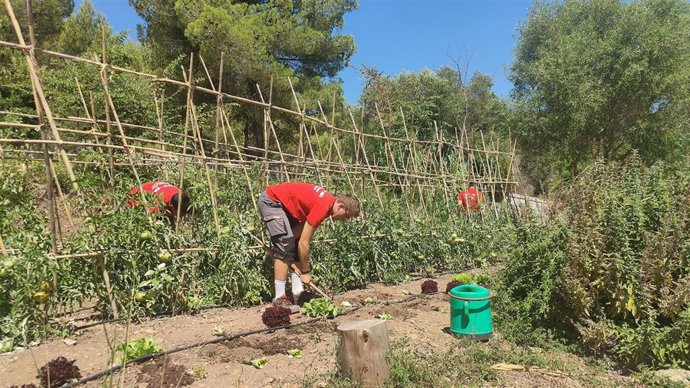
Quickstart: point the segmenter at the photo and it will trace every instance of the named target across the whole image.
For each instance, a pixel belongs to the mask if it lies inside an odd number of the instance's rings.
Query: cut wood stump
[[[359,383],[364,387],[381,387],[389,377],[389,367],[386,357],[389,347],[389,337],[386,322],[382,320],[366,320],[343,323],[337,328],[339,340],[338,361],[341,375]]]

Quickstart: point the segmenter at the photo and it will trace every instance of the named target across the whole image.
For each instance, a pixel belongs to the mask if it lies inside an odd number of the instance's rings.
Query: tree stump
[[[389,347],[389,337],[386,322],[382,320],[365,320],[363,321],[355,321],[342,324],[337,328],[339,340],[338,361],[341,375],[359,383],[364,387],[381,387],[389,377],[389,367],[386,357]]]

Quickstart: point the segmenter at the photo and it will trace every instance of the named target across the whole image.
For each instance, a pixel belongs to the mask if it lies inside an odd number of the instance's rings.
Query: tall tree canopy
[[[224,91],[256,98],[258,94],[256,84],[260,84],[264,89],[264,98],[268,97],[268,86],[273,76],[274,91],[272,95],[274,104],[292,106],[293,102],[287,81],[288,76],[297,76],[296,85],[298,92],[307,92],[324,88],[322,78],[332,78],[346,66],[355,49],[353,36],[338,34],[338,30],[343,26],[343,15],[357,8],[356,0],[129,0],[146,24],[139,29],[140,40],[151,48],[154,58],[164,65],[178,58],[186,58],[190,52],[200,54],[212,70],[218,70],[220,55],[224,53]],[[245,110],[242,114],[248,124],[254,128],[256,144],[261,144],[261,119],[257,116],[260,112]]]
[[[477,72],[467,81],[462,71],[446,66],[435,71],[426,69],[419,72],[404,72],[394,77],[387,76],[374,69],[366,68],[362,70],[366,80],[360,101],[366,115],[378,125],[375,102],[378,106],[381,118],[388,124],[395,135],[404,136],[404,129],[401,124],[400,108],[402,108],[407,125],[418,129],[417,135],[422,139],[431,140],[435,139],[434,120],[438,123],[439,128],[446,130],[451,137],[455,136],[455,129],[466,128],[469,132],[488,131],[505,131],[507,105],[490,90],[494,83],[489,76]]]
[[[522,25],[512,68],[513,91],[520,120],[517,126],[524,152],[545,161],[554,162],[573,174],[594,157],[620,159],[637,150],[648,163],[660,158],[677,156],[686,144],[690,106],[690,6],[686,0],[649,0],[626,2],[615,0],[569,0],[564,2],[538,1]]]

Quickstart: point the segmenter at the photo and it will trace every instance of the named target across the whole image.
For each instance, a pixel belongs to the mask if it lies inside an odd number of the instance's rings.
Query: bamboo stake
[[[77,77],[75,77],[75,80],[79,96],[80,96],[80,100],[86,116],[87,118],[88,119],[92,121],[92,126],[91,132],[96,132],[96,128],[97,124],[92,118],[90,114],[84,97],[82,92],[81,85],[80,85]],[[94,135],[94,139],[96,143],[100,143],[98,139],[98,136]],[[27,0],[30,1],[32,0]]]
[[[101,81],[104,91],[105,98],[112,112],[119,131],[121,140],[125,149],[125,153],[128,161],[139,187],[143,186],[139,175],[133,160],[132,154],[134,153],[133,148],[130,148],[128,144],[116,110],[109,91],[107,75],[107,69],[104,65],[100,74]],[[137,190],[140,194],[143,204],[148,207],[148,202],[142,189]],[[147,217],[150,224],[153,224],[153,220],[147,211]]]
[[[56,233],[56,209],[55,207],[52,176],[49,166],[50,161],[49,157],[47,144],[43,144],[44,165],[46,177],[46,192],[48,204],[49,226],[51,233],[51,242],[52,252],[57,252]],[[44,114],[42,107],[37,96],[37,91],[38,87],[34,78],[31,78],[32,84],[32,89],[36,111],[39,117],[40,129],[42,140],[46,140],[47,136],[46,137]],[[29,28],[29,33],[31,45],[36,47],[36,43],[33,26],[33,19],[32,0],[26,0]]]
[[[106,289],[107,295],[109,299],[113,312],[113,316],[115,319],[119,319],[119,314],[117,305],[115,297],[114,297],[110,280],[109,274],[106,268],[105,260],[103,254],[97,254],[97,264],[101,273]]]
[[[490,183],[489,186],[491,194],[492,206],[495,213],[496,217],[498,217],[498,210],[496,209],[495,192],[495,185],[492,183]],[[485,161],[486,165],[486,169],[488,173],[490,181],[493,182],[493,178],[491,169],[490,162],[488,155],[484,152]],[[481,130],[480,133],[483,149],[486,150],[486,145],[483,133]]]
[[[329,138],[330,142],[333,143],[335,149],[342,169],[345,174],[348,183],[351,189],[351,191],[354,195],[355,190],[348,171],[347,167],[346,167],[340,151],[336,141],[334,138]],[[326,122],[328,121],[326,117],[320,102],[317,101],[320,110],[323,117]]]
[[[307,128],[305,124],[305,116],[306,106],[302,110],[296,94],[290,78],[288,78],[288,82],[290,86],[296,106],[300,115],[302,121],[300,123],[300,136],[303,130],[306,138],[309,150],[316,167],[316,170],[319,182],[319,185],[323,187],[323,183],[319,166],[319,162],[317,162],[311,142],[311,140]],[[306,159],[306,156],[303,158]]]
[[[303,143],[303,127],[305,127],[305,115],[304,111],[300,109],[300,104],[295,91],[290,77],[288,77],[288,81],[295,103],[295,105],[301,121],[299,125],[300,126],[299,135],[299,142],[297,158],[300,159],[306,157],[305,155]]]
[[[240,150],[239,146],[234,135],[234,131],[232,129],[230,125],[229,120],[224,110],[220,113],[222,113],[222,117],[229,129],[229,132],[239,158],[242,165],[242,169],[245,177],[249,195],[252,201],[253,206],[255,211],[258,212],[258,207],[254,193],[254,190],[251,184],[251,180],[249,176],[246,168],[244,164],[244,159],[243,154]]]
[[[219,111],[223,109],[222,94],[220,94],[217,100],[217,111],[216,134],[216,149],[218,146],[218,125],[219,123],[224,135],[225,142],[227,145],[227,137],[225,137],[225,130],[223,122],[221,115]],[[224,52],[221,52],[218,80],[218,92],[222,93],[223,71],[224,63]]]
[[[404,113],[404,112],[401,106],[400,111],[404,130],[406,138],[408,141],[407,145],[408,147],[412,164],[414,175],[418,175],[418,171],[416,157],[416,149],[415,145],[411,140]],[[419,196],[419,200],[423,210],[427,217],[427,219],[429,215],[426,206],[426,202],[424,199],[424,195],[418,179],[415,184],[418,189]]]
[[[4,256],[8,256],[8,253],[6,249],[1,235],[0,238],[0,254],[1,252]]]
[[[106,126],[106,132],[108,135],[107,142],[108,146],[113,144],[113,138],[111,126],[110,113],[110,109],[107,101],[104,101],[105,108]],[[106,32],[105,25],[101,25],[101,47],[102,55],[101,57],[102,61],[101,66],[106,66],[107,62]],[[114,191],[115,185],[115,180],[114,161],[112,149],[108,149],[108,153],[110,176],[110,181],[111,187]]]
[[[284,171],[285,175],[286,181],[290,181],[290,177],[285,158],[284,157],[282,149],[270,114],[270,110],[266,109],[266,117],[267,123],[275,140],[281,162],[281,165]],[[260,88],[257,83],[257,88],[260,99],[264,102],[264,99]],[[270,98],[272,98],[272,81],[271,86]]]
[[[59,197],[62,203],[69,222],[72,227],[74,227],[74,223],[71,214],[71,210],[67,202],[64,198],[64,195],[59,182],[54,164],[49,158],[48,160],[53,179],[56,185]]]
[[[94,97],[92,92],[90,90],[89,94],[90,100],[91,117],[93,121],[92,126],[92,131],[96,140],[98,137],[104,135],[99,131],[99,127],[96,115],[95,102]],[[102,176],[106,175],[110,176],[110,172],[107,168],[103,168],[100,164],[97,169],[100,171]],[[100,144],[100,141],[97,141],[97,144]]]
[[[433,122],[437,141],[438,139],[438,144],[437,148],[438,152],[438,164],[440,173],[442,176],[445,174],[443,166],[445,165],[443,158],[442,150],[443,144],[441,135],[437,125],[436,121]],[[449,190],[446,179],[442,178],[443,187],[444,187],[445,198],[445,202],[447,207],[449,206]]]
[[[161,92],[160,105],[157,97],[154,91],[154,103],[156,110],[156,114],[158,122],[158,142],[162,144],[161,151],[166,151],[165,147],[166,145],[164,141],[164,110],[165,92],[164,88]]]
[[[206,157],[198,122],[198,118],[196,114],[195,106],[192,101],[190,106],[192,115],[192,129],[198,138],[199,147],[205,172],[211,200],[214,222],[218,236],[220,236],[220,225],[217,213],[217,204],[215,191],[212,182],[209,168],[205,161]],[[191,91],[192,78],[188,79],[183,71],[183,76],[190,86]],[[178,219],[179,221],[181,201],[178,201]]]
[[[193,94],[192,96],[193,89],[187,84],[186,113],[184,129],[183,154],[181,161],[180,177],[178,186],[181,193],[184,185],[184,175],[187,150],[187,135],[190,124],[192,111],[191,110]],[[182,201],[178,201],[178,205],[176,212],[175,232],[179,234],[179,222],[181,215],[181,209]],[[193,75],[193,68],[194,56],[190,54],[189,75],[187,78],[191,80]],[[181,66],[183,75],[184,75],[185,71]]]
[[[373,173],[366,151],[366,147],[363,141],[362,137],[359,138],[361,144],[360,144],[363,154],[364,159],[374,186],[378,201],[379,201],[379,205],[383,208],[383,201],[381,197],[379,186],[376,184],[376,180]],[[353,125],[355,129],[357,129],[357,125],[350,109],[347,109]]]
[[[267,106],[263,110],[263,130],[264,152],[264,156],[263,158],[264,162],[262,166],[262,171],[264,186],[268,186],[269,180],[268,172],[269,156],[268,150],[269,148],[269,141],[267,119],[268,114],[267,110]],[[273,81],[271,77],[271,88]],[[260,88],[257,83],[257,88],[261,89]]]

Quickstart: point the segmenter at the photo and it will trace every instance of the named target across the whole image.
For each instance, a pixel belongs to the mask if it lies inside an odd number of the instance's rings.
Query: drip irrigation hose
[[[278,327],[252,330],[221,337],[212,340],[208,340],[178,347],[170,350],[152,354],[125,361],[123,364],[116,365],[96,373],[84,377],[73,383],[63,385],[61,388],[72,388],[94,380],[120,370],[123,366],[136,364],[162,356],[183,351],[202,346],[224,342],[250,335],[277,331],[314,323],[326,319],[322,317],[317,317],[301,322],[286,325]],[[401,299],[388,302],[385,301],[377,304],[383,304],[387,305],[400,303],[420,297],[425,297],[425,294],[413,294]],[[350,309],[339,316],[344,316],[370,305],[364,304]]]

